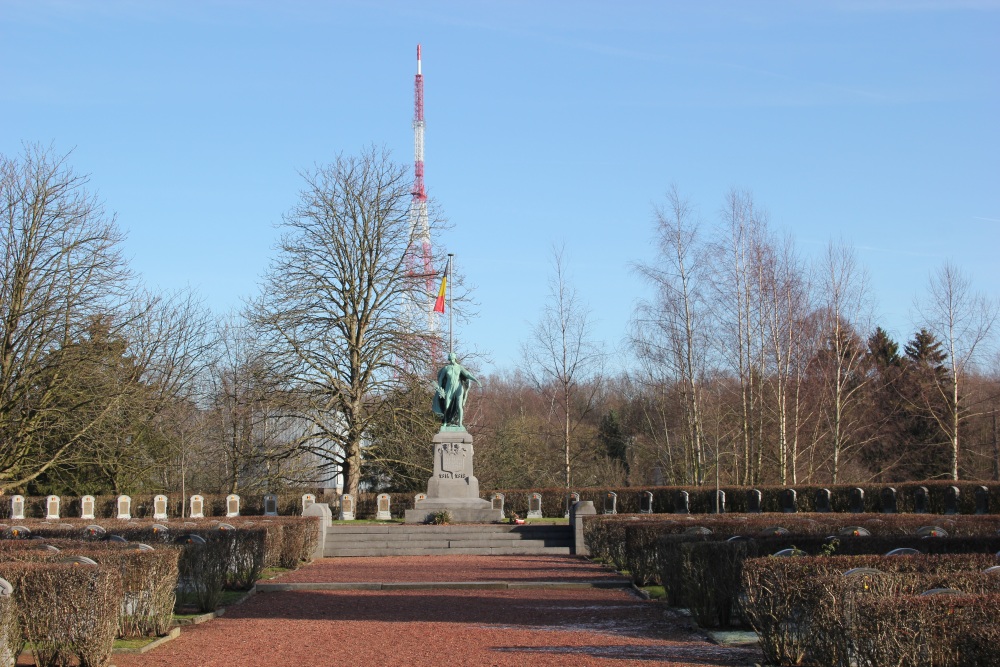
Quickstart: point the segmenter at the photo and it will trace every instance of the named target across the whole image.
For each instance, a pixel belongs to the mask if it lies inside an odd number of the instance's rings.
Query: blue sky
[[[191,285],[220,313],[254,293],[278,235],[275,225],[298,198],[300,171],[374,144],[387,146],[401,163],[412,163],[412,85],[416,43],[424,45],[427,186],[453,227],[442,240],[476,289],[479,314],[456,331],[467,345],[486,354],[486,369],[512,368],[545,300],[553,244],[565,244],[570,280],[593,313],[595,337],[618,349],[635,302],[647,292],[630,265],[650,259],[652,209],[672,182],[697,205],[700,217],[711,223],[730,187],[749,188],[778,231],[790,233],[805,256],[819,253],[831,237],[853,243],[871,274],[879,321],[902,340],[912,333],[912,302],[944,259],[955,261],[988,294],[1000,296],[1000,274],[994,266],[1000,232],[1000,3],[955,1],[759,2],[220,2],[0,0],[0,153],[17,154],[25,141],[51,145],[84,173],[128,235],[127,252],[148,283],[166,289]]]

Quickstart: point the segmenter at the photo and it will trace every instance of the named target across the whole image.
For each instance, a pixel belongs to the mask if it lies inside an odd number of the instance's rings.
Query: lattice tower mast
[[[423,282],[424,293],[426,298],[421,300],[415,295],[409,305],[415,324],[424,319],[429,334],[437,334],[437,318],[432,309],[433,297],[436,288],[427,207],[427,197],[424,180],[424,131],[425,127],[424,114],[423,79],[421,65],[421,46],[417,44],[417,67],[414,86],[414,183],[411,191],[412,199],[409,213],[411,244],[411,253],[408,259],[408,272],[415,281]],[[418,285],[416,293],[421,293]]]

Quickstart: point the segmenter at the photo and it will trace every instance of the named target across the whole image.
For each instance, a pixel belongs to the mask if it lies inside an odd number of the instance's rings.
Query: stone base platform
[[[451,523],[495,523],[503,520],[503,513],[500,509],[494,510],[490,502],[476,498],[427,498],[416,503],[416,508],[405,510],[405,523],[429,523],[436,512],[447,511],[451,514]]]

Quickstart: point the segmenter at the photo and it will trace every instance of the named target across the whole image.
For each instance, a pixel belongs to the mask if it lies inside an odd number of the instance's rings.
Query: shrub
[[[124,598],[120,575],[115,568],[100,566],[21,562],[0,563],[0,574],[14,586],[13,598],[22,635],[30,647],[36,663],[42,667],[68,665],[75,656],[81,667],[103,667],[110,662],[119,617],[113,610],[120,609]]]

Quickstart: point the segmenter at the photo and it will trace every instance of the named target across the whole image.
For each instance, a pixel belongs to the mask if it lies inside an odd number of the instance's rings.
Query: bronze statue
[[[458,363],[454,353],[448,353],[448,364],[440,369],[437,379],[437,385],[432,404],[432,408],[435,414],[442,419],[442,430],[451,429],[459,429],[464,430],[463,418],[464,414],[464,408],[471,382],[482,385],[478,380]]]

